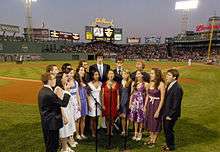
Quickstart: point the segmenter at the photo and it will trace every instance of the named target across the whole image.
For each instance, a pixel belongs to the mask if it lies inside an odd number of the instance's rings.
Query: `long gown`
[[[105,110],[103,112],[103,116],[107,117],[105,118],[110,118],[110,113],[111,115],[111,118],[114,120],[117,116],[117,100],[119,88],[119,84],[115,82],[116,83],[115,85],[112,89],[112,90],[111,92],[107,85],[107,83],[105,83],[103,84],[104,94],[104,102]],[[112,105],[110,109],[110,106],[110,97],[112,97]],[[112,91],[112,95],[111,93]],[[111,113],[110,112],[111,109]]]
[[[159,118],[154,118],[154,115],[156,111],[157,110],[160,103],[160,98],[161,94],[159,89],[148,89],[148,96],[149,96],[147,104],[146,121],[146,125],[148,130],[151,132],[160,132],[162,127],[162,119],[160,115]]]

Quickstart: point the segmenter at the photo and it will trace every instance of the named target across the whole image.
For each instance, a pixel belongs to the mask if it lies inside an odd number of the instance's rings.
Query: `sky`
[[[110,20],[113,20],[115,27],[123,28],[123,34],[124,42],[127,37],[141,37],[143,42],[144,37],[149,36],[160,36],[163,38],[175,35],[180,32],[181,28],[180,22],[181,20],[181,11],[175,11],[175,2],[181,0],[39,0],[32,5],[33,26],[37,28],[42,27],[42,23],[44,22],[46,27],[52,30],[57,30],[67,32],[79,33],[83,42],[84,40],[85,26],[90,25],[92,21],[94,21],[96,17],[103,17]],[[0,24],[7,24],[18,25],[22,28],[25,27],[25,0],[0,0]],[[195,26],[199,24],[206,24],[209,17],[215,14],[220,16],[220,0],[199,0],[198,9],[192,10],[190,14],[189,25],[189,30],[195,30]]]

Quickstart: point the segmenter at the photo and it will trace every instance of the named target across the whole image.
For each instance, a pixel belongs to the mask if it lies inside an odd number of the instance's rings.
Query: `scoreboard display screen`
[[[161,38],[159,37],[145,37],[145,43],[148,44],[160,44],[161,40]]]
[[[107,40],[111,41],[109,40],[121,41],[122,39],[122,29],[118,29],[110,27],[106,27],[90,26],[86,26],[85,31],[85,36],[86,40]]]
[[[94,37],[103,37],[104,35],[104,33],[103,28],[98,27],[94,27],[93,30]]]
[[[52,30],[50,30],[50,37],[53,38],[63,39],[72,40],[79,40],[80,39],[80,35],[78,34],[68,32],[64,32]]]

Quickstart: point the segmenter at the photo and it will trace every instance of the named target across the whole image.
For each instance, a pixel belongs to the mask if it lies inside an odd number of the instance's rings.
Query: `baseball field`
[[[176,133],[177,152],[220,152],[220,66],[212,65],[207,65],[200,63],[195,63],[189,68],[186,63],[170,62],[146,62],[146,66],[145,71],[149,72],[152,67],[156,67],[160,68],[165,72],[167,69],[175,67],[179,69],[180,73],[180,83],[183,87],[184,93],[182,108],[182,116],[175,127]],[[68,62],[68,61],[44,61],[40,62],[25,62],[20,65],[13,63],[0,63],[0,152],[44,152],[44,146],[37,103],[37,94],[42,85],[40,81],[40,74],[45,71],[45,67],[49,64],[57,64],[60,68],[63,63]],[[147,151],[151,152],[160,151],[160,147],[164,142],[163,131],[159,137],[159,141],[155,149],[148,149],[143,143],[146,138],[146,134],[141,142],[134,142],[129,137],[128,146],[131,152],[140,152]],[[76,151],[95,151],[95,141],[91,138],[87,139],[89,140],[81,141]],[[118,135],[113,137],[114,149],[110,151],[119,151],[123,146],[123,138]],[[101,134],[99,141],[99,151],[106,151],[107,137]],[[131,71],[135,71],[135,61],[124,62],[125,67]],[[112,68],[116,67],[113,61],[106,61]],[[79,61],[69,61],[75,68]],[[89,64],[93,64],[95,62],[89,62]]]

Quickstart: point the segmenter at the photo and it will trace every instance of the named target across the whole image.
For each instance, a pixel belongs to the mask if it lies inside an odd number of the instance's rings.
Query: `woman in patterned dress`
[[[140,141],[142,138],[142,130],[144,122],[144,107],[145,97],[147,85],[148,84],[144,82],[142,73],[140,72],[142,71],[137,71],[136,73],[136,77],[134,82],[132,82],[131,91],[131,95],[129,104],[130,114],[129,112],[129,117],[132,122],[134,122],[134,126],[135,130],[134,136],[132,138],[133,140]]]

